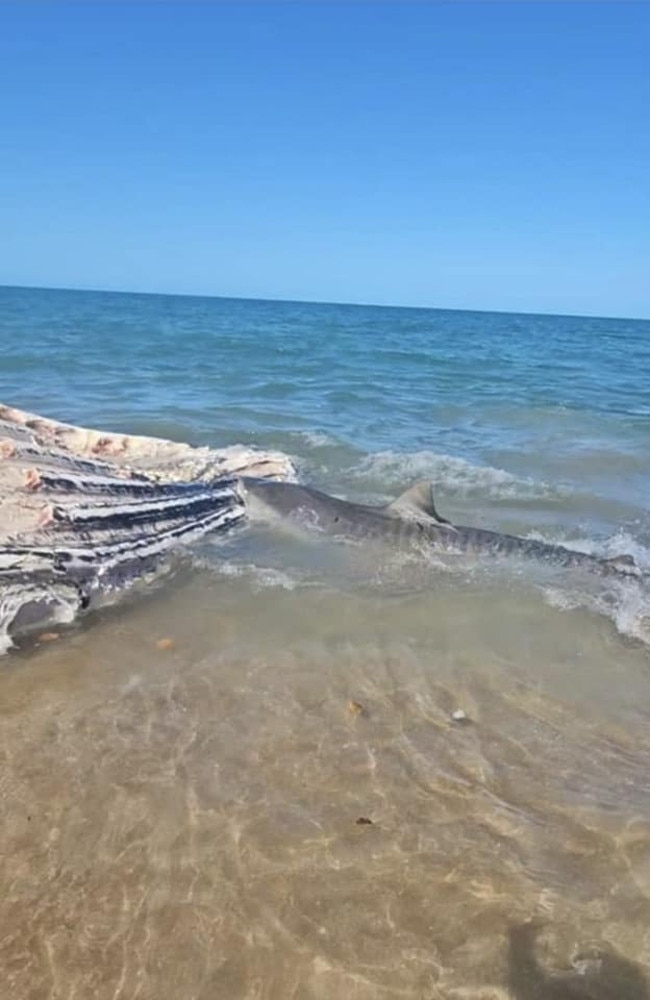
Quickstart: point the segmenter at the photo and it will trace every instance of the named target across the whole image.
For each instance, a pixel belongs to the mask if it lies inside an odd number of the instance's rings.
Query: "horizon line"
[[[583,313],[531,311],[508,309],[495,309],[421,305],[405,305],[362,302],[343,302],[330,300],[290,299],[279,297],[231,295],[223,295],[212,293],[184,292],[168,292],[103,288],[36,285],[6,284],[0,283],[0,289],[9,289],[99,294],[193,298],[248,302],[270,302],[288,304],[383,309],[407,309],[411,310],[525,316],[537,316],[582,319],[597,319],[639,322],[650,322],[650,317],[632,316],[620,316]]]

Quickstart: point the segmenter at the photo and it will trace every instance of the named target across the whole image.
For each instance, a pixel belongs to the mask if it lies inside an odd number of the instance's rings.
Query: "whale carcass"
[[[207,533],[226,529],[241,521],[246,507],[236,485],[241,474],[277,479],[293,476],[291,461],[281,453],[234,446],[219,450],[195,447],[155,438],[101,432],[61,423],[0,404],[0,648],[8,646],[17,637],[60,621],[68,621],[111,595],[121,594],[136,582],[159,569],[174,551]]]

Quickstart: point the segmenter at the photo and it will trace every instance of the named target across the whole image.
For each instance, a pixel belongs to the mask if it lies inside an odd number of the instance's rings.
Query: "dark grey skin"
[[[631,556],[602,559],[555,545],[489,530],[453,524],[438,515],[433,499],[431,483],[419,482],[388,506],[372,506],[348,502],[304,485],[243,478],[241,482],[243,497],[253,517],[275,515],[336,537],[380,539],[395,545],[417,545],[442,553],[483,555],[528,558],[568,568],[581,568],[606,576],[637,578],[641,575]]]

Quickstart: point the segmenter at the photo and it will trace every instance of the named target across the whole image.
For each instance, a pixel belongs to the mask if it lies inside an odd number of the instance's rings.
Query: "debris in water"
[[[456,723],[463,724],[468,724],[471,720],[463,709],[456,709],[451,715],[451,720]]]
[[[156,647],[160,650],[169,650],[173,648],[175,644],[173,638],[169,637],[164,637],[159,639],[156,643]]]
[[[369,818],[361,816],[356,819],[355,822],[356,825],[374,825],[373,821]]]
[[[44,632],[38,636],[38,641],[43,642],[51,642],[60,639],[60,633],[54,632]]]
[[[351,699],[348,703],[348,709],[351,714],[357,716],[367,716],[368,713],[365,707],[359,702]]]

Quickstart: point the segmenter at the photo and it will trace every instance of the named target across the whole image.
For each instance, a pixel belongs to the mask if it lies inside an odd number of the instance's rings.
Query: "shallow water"
[[[53,641],[27,645],[0,662],[0,969],[11,997],[185,1000],[223,998],[470,998],[647,1000],[650,975],[650,663],[648,594],[634,582],[620,586],[532,566],[442,563],[424,555],[333,543],[252,525],[201,546],[165,585],[91,617]],[[0,369],[0,398],[69,419],[223,443],[256,438],[296,455],[304,478],[350,497],[380,501],[424,475],[436,479],[442,512],[460,521],[531,533],[605,555],[630,550],[648,568],[649,417],[644,413],[643,325],[533,317],[504,318],[419,311],[314,307],[171,300],[36,293],[13,293],[15,325],[51,331],[24,345],[22,367]],[[358,370],[380,323],[384,332],[352,400],[327,401],[328,359]],[[134,329],[161,330],[160,310],[167,310],[169,355],[151,355],[150,382],[124,373],[139,347]],[[582,321],[585,371],[577,376],[534,375],[550,345],[524,337],[555,330],[560,372],[581,346],[566,333]],[[183,348],[191,367],[183,389],[179,338],[212,321],[223,332],[202,373],[191,374],[203,347]],[[245,372],[237,350],[238,323],[263,332],[265,315],[276,348]],[[103,324],[124,323],[123,349],[84,385],[96,367]],[[458,337],[443,374],[427,368],[456,323]],[[619,336],[638,363],[606,375]],[[271,363],[292,387],[269,404]],[[338,344],[312,347],[323,314]],[[499,380],[479,363],[482,353],[502,359]],[[85,322],[92,342],[84,359],[77,354]],[[427,354],[425,323],[435,343]],[[174,411],[173,394],[188,408]]]
[[[314,585],[298,595],[281,584],[255,591],[245,576],[217,579],[205,569],[82,630],[12,659],[2,675],[2,794],[4,802],[0,957],[12,996],[274,997],[503,996],[509,978],[507,933],[531,918],[540,919],[540,961],[570,968],[571,955],[596,940],[650,969],[650,674],[646,647],[622,641],[607,621],[579,611],[567,616],[528,595],[514,604],[512,590],[466,585],[395,597],[344,594]],[[154,641],[172,636],[174,647],[161,652]],[[452,721],[459,708],[469,721]]]

